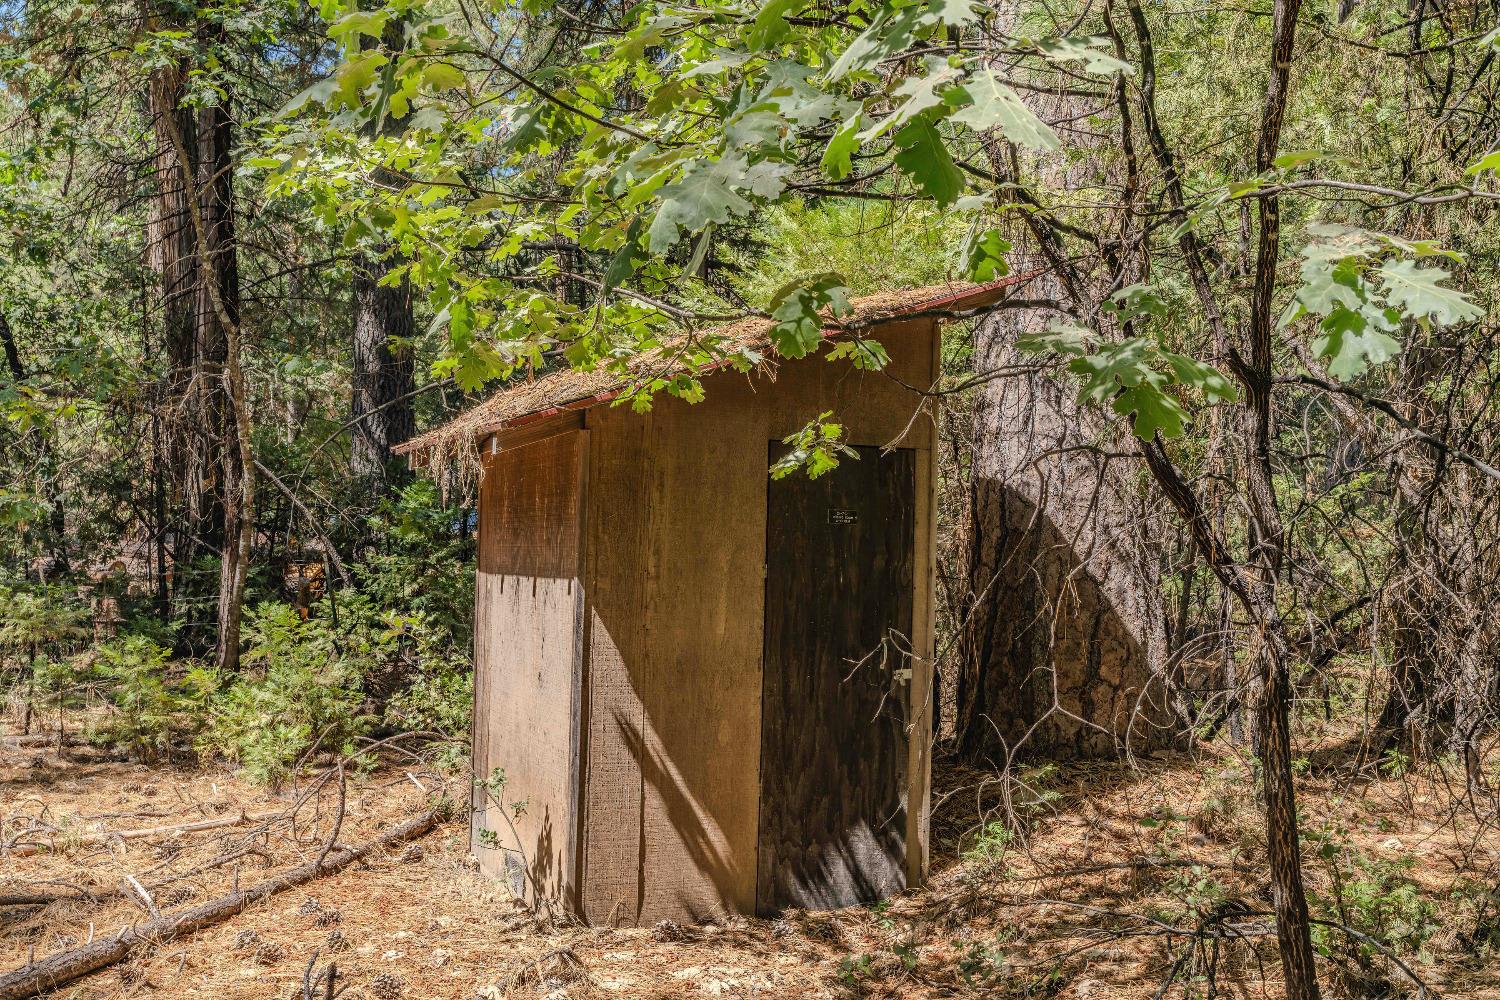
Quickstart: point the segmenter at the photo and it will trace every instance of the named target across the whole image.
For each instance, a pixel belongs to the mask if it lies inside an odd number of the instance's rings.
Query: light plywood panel
[[[580,783],[583,790],[581,915],[594,925],[636,924],[642,905],[642,773],[640,761],[646,722],[639,686],[648,640],[646,605],[653,557],[648,543],[649,499],[655,478],[647,448],[653,417],[603,408],[589,413],[591,497],[586,522],[590,543],[587,562],[584,642],[587,653],[582,726],[586,739]]]
[[[507,780],[498,798],[476,788],[471,842],[484,870],[512,883],[526,898],[571,901],[576,876],[574,759],[577,745],[579,650],[577,632],[581,600],[581,518],[584,502],[587,433],[574,431],[486,455],[481,493],[478,574],[476,583],[475,774],[482,779],[501,768]]]
[[[642,919],[702,919],[728,911],[751,912],[755,901],[755,845],[758,804],[766,475],[765,391],[755,392],[743,377],[722,378],[704,403],[692,407],[676,401],[659,407],[655,419],[660,488],[651,509],[651,546],[660,564],[652,579],[649,613],[650,647],[646,662],[647,738],[643,763],[645,800],[643,831],[647,896]]]
[[[618,407],[596,407],[587,413],[590,442],[584,727],[582,914],[593,924],[700,919],[727,910],[754,912],[759,788],[768,440],[782,438],[825,410],[834,410],[856,444],[885,445],[905,433],[901,446],[916,449],[918,469],[931,462],[932,423],[927,417],[911,418],[923,399],[902,384],[928,387],[934,374],[930,321],[894,325],[874,333],[893,357],[890,374],[868,373],[818,357],[781,364],[774,378],[723,373],[707,378],[707,399],[696,406],[662,396],[646,417]],[[916,632],[922,631],[926,562],[917,554]],[[918,520],[930,511],[918,472]]]

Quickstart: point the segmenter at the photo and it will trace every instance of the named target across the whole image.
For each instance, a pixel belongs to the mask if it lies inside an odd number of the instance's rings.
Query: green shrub
[[[250,645],[240,661],[247,672],[230,685],[214,705],[211,720],[200,741],[200,749],[221,754],[239,765],[251,780],[278,785],[289,779],[300,762],[319,752],[352,753],[355,738],[369,730],[373,720],[362,711],[363,690],[356,657],[350,657],[330,626],[318,617],[303,620],[295,608],[271,601],[248,611],[244,629]]]
[[[180,676],[172,677],[171,651],[143,636],[129,635],[98,647],[88,668],[105,688],[113,712],[102,733],[108,741],[126,748],[134,757],[148,761],[172,757],[202,731],[207,710],[222,686],[219,674],[211,667],[194,663]]]
[[[26,664],[43,654],[58,658],[74,650],[91,635],[89,609],[70,588],[30,584],[0,577],[0,607],[4,607],[4,615],[0,617],[0,659],[19,660]]]
[[[0,607],[5,611],[0,617],[0,691],[9,686],[9,698],[19,710],[23,731],[29,731],[33,715],[48,703],[55,705],[68,686],[67,656],[91,635],[89,609],[70,588],[32,584],[0,575]]]
[[[396,729],[433,731],[457,740],[466,739],[469,733],[473,694],[473,675],[471,670],[454,666],[420,676],[408,687],[394,696],[387,705],[384,720],[388,727]]]
[[[376,541],[352,568],[360,592],[375,608],[397,610],[404,615],[419,617],[466,652],[472,632],[474,583],[473,540],[454,538],[454,523],[463,513],[443,505],[436,486],[425,479],[408,484],[381,505],[370,520],[369,529]]]
[[[1340,955],[1352,960],[1359,968],[1371,971],[1382,958],[1380,945],[1398,955],[1423,953],[1430,938],[1441,928],[1435,903],[1424,896],[1419,885],[1409,876],[1417,862],[1410,855],[1389,859],[1372,858],[1356,849],[1342,828],[1333,827],[1304,834],[1314,856],[1327,868],[1329,893],[1310,892],[1314,916],[1346,926],[1364,937],[1345,934],[1341,929],[1321,924],[1313,926],[1314,947],[1326,957]]]

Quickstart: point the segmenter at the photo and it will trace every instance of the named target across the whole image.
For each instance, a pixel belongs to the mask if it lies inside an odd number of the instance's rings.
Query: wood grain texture
[[[817,480],[794,475],[772,483],[769,490],[757,908],[767,916],[789,907],[825,909],[873,901],[901,890],[907,883],[908,744],[905,677],[913,628],[916,508],[914,452],[866,447]],[[773,442],[772,457],[786,449]]]
[[[706,421],[696,407],[667,407],[655,416],[658,441],[665,443],[653,457],[661,487],[651,506],[652,548],[660,563],[651,578],[649,616],[651,654],[646,661],[644,696],[648,707],[641,755],[645,792],[645,882],[649,890],[642,920],[703,918],[754,907],[754,855],[737,847],[752,839],[758,813],[759,681],[761,589],[767,475],[762,461],[758,476],[743,458],[747,454],[765,454],[765,438],[755,411],[757,398],[743,381],[723,386],[728,419]]]
[[[642,788],[641,766],[631,749],[633,738],[645,728],[645,711],[632,669],[638,670],[647,653],[645,581],[652,562],[645,515],[653,480],[646,455],[652,417],[605,410],[600,416],[631,419],[596,419],[590,413],[590,505],[585,517],[590,543],[586,566],[584,643],[586,650],[582,729],[585,739],[580,780],[583,812],[580,835],[582,858],[581,915],[593,925],[637,924],[642,906],[641,858]]]
[[[646,416],[616,406],[588,410],[589,458],[585,587],[580,842],[583,859],[580,912],[592,924],[631,924],[704,919],[728,911],[751,912],[756,908],[768,441],[788,435],[824,410],[834,409],[856,443],[880,446],[907,431],[903,444],[920,448],[916,462],[931,463],[932,421],[912,417],[922,398],[900,384],[928,386],[933,375],[932,323],[925,321],[884,328],[877,335],[891,354],[894,379],[816,357],[781,364],[773,375],[716,374],[707,379],[707,400],[694,406],[663,396]],[[931,578],[912,580],[913,606]]]
[[[587,432],[572,431],[486,456],[480,503],[479,553],[476,595],[474,770],[481,779],[502,768],[507,778],[500,801],[476,787],[470,844],[486,873],[507,878],[507,857],[523,866],[525,898],[571,901],[576,886],[576,764],[579,676],[578,623],[581,605],[582,503],[587,447]],[[519,817],[509,806],[526,803]]]

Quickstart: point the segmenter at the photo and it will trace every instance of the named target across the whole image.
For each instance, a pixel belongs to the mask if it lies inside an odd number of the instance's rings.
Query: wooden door
[[[907,448],[882,455],[879,448],[858,448],[859,459],[846,458],[837,469],[815,480],[800,473],[769,483],[757,908],[764,915],[790,907],[826,909],[873,901],[905,888],[908,745],[906,726],[914,586],[915,453]],[[785,448],[773,442],[772,459]]]

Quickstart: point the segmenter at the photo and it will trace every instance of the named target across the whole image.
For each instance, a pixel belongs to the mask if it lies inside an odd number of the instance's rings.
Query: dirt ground
[[[1208,996],[1204,976],[1211,960],[1220,997],[1276,997],[1276,953],[1259,914],[1270,907],[1247,767],[1237,759],[1161,755],[1145,761],[1074,766],[1031,774],[1031,788],[1011,795],[1035,817],[1024,841],[976,837],[1001,812],[1005,786],[990,774],[950,766],[937,769],[932,883],[883,905],[769,921],[732,917],[703,926],[608,929],[540,923],[470,866],[461,814],[414,842],[260,903],[220,925],[159,947],[53,994],[62,997],[300,998],[305,972],[333,961],[345,998],[666,997],[1153,997],[1175,966],[1179,975],[1167,996]],[[276,792],[245,784],[227,769],[127,764],[88,747],[14,746],[0,751],[0,895],[116,893],[0,909],[0,973],[149,918],[147,902],[117,890],[133,875],[162,913],[192,906],[319,856],[338,810],[332,781],[285,819],[305,785]],[[1490,811],[1442,808],[1450,793],[1437,776],[1361,776],[1333,745],[1308,755],[1303,785],[1304,822],[1376,862],[1412,857],[1411,877],[1437,926],[1422,953],[1406,958],[1413,971],[1442,996],[1500,998],[1500,963],[1471,940],[1483,907],[1454,887],[1496,885],[1500,845]],[[349,779],[339,843],[363,842],[427,807],[444,779],[435,771],[402,757],[386,757],[377,771]],[[1331,995],[1398,996],[1412,992],[1399,970],[1380,959],[1385,985],[1330,974]],[[1203,942],[1193,961],[1179,961],[1194,923],[1217,917],[1246,937]],[[238,817],[246,821],[205,830],[120,839],[99,834]],[[1309,845],[1309,879],[1316,894],[1331,888],[1319,841]]]

